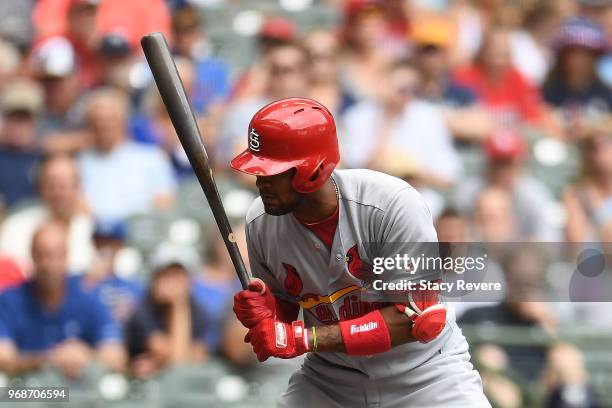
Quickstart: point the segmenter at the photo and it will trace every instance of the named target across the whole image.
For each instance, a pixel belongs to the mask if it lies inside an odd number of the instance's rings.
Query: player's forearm
[[[322,352],[346,352],[346,348],[342,337],[340,327],[337,323],[333,325],[321,326],[313,327],[309,329],[309,349],[313,351]]]
[[[314,328],[314,336],[313,329],[309,329],[309,340],[310,350],[315,350],[315,340],[316,342],[316,352],[346,352],[346,347],[339,323],[334,325],[320,326]],[[396,346],[410,342],[416,341],[411,332],[411,321],[405,314],[399,313],[393,305],[380,309],[380,311],[388,330],[391,341],[391,347]]]

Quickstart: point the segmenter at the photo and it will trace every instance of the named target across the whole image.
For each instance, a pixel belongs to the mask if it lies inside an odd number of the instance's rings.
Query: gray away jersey
[[[374,290],[371,284],[372,277],[363,276],[375,257],[395,257],[397,253],[416,257],[424,252],[425,243],[437,242],[437,236],[428,207],[418,192],[403,180],[371,170],[356,169],[352,170],[336,170],[332,176],[339,189],[339,219],[332,246],[331,252],[314,233],[302,225],[292,214],[273,216],[265,213],[261,198],[257,198],[248,211],[246,228],[250,265],[253,276],[262,279],[275,295],[300,306],[303,310],[306,326],[325,325],[356,318],[382,306],[386,299],[384,293]],[[427,344],[415,342],[395,347],[388,352],[366,357],[349,356],[343,353],[316,353],[319,357],[331,364],[361,371],[373,379],[382,378],[405,373],[433,357],[445,345],[467,349],[467,345],[454,320],[453,314],[449,313],[446,327],[437,339]],[[435,279],[439,276],[432,271],[388,270],[372,278],[384,281]]]

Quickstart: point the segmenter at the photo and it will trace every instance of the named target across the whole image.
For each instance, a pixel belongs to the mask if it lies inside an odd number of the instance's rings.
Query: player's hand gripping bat
[[[166,41],[162,33],[156,32],[143,36],[140,42],[165,106],[181,143],[208,201],[243,289],[248,287],[250,279],[237,245],[215,183],[207,155],[195,117]]]

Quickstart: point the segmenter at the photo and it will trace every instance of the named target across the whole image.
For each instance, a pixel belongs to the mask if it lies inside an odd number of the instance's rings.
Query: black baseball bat
[[[163,34],[158,31],[144,36],[141,40],[141,45],[166,108],[176,132],[210,206],[243,289],[247,289],[250,279],[239,250],[217,189],[207,155],[196,120],[177,69]]]

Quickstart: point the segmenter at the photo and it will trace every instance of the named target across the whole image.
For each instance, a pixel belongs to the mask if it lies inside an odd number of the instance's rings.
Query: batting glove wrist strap
[[[412,322],[411,335],[417,340],[422,343],[427,343],[435,339],[441,333],[445,326],[446,322],[446,308],[443,304],[439,304],[431,306],[422,311],[416,312],[405,305],[397,304],[396,306],[399,311],[407,315]]]
[[[397,309],[408,316],[412,322],[411,334],[417,340],[422,343],[427,343],[433,340],[441,333],[445,326],[446,322],[446,307],[440,303],[439,291],[435,290],[416,290],[408,293],[407,304],[396,304]]]
[[[274,319],[265,319],[254,327],[250,329],[245,338],[245,342],[250,342],[257,356],[259,361],[263,362],[270,357],[274,357],[288,359],[296,357],[309,351],[308,334],[304,327],[303,321],[295,321],[290,324]]]
[[[388,351],[391,347],[391,340],[387,325],[380,311],[376,310],[359,318],[340,322],[340,327],[347,355],[371,355]]]

